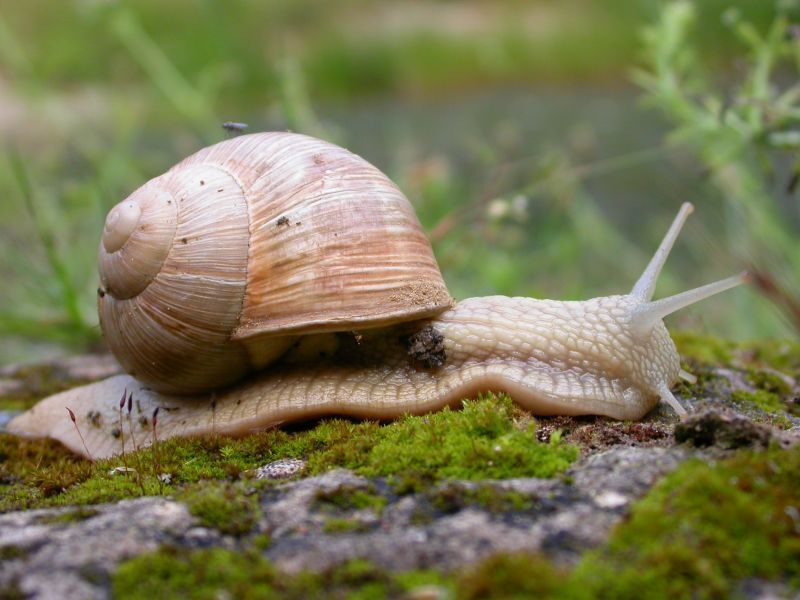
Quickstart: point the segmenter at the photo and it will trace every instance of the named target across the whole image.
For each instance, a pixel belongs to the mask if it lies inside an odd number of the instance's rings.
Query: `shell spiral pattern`
[[[432,252],[411,205],[395,185],[373,165],[342,148],[310,137],[289,133],[263,133],[235,138],[203,149],[141,187],[109,212],[99,250],[100,284],[98,304],[101,326],[109,347],[129,374],[160,392],[188,394],[227,386],[284,353],[300,334],[372,328],[396,322],[433,316],[450,307],[451,301]]]

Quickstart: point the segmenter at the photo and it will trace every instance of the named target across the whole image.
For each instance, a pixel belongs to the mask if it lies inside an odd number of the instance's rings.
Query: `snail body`
[[[366,162],[330,144],[292,134],[259,134],[232,139],[197,153],[161,177],[183,181],[177,192],[163,192],[163,178],[153,180],[111,211],[100,247],[102,291],[99,306],[105,336],[119,324],[122,342],[108,342],[124,366],[135,363],[134,372],[48,397],[9,424],[9,430],[25,435],[54,437],[78,453],[98,458],[121,452],[121,437],[145,446],[153,440],[150,429],[132,424],[162,408],[158,422],[158,438],[215,432],[236,435],[286,422],[333,414],[384,419],[436,410],[482,391],[504,391],[535,415],[602,415],[617,419],[640,419],[663,400],[683,416],[685,411],[669,390],[680,377],[692,377],[681,371],[678,354],[662,320],[665,315],[743,282],[743,274],[657,301],[651,301],[658,275],[692,206],[685,203],[643,275],[629,294],[566,302],[497,296],[467,299],[453,305],[410,205],[390,182]],[[201,285],[199,293],[185,291],[153,309],[134,306],[124,297],[125,307],[108,317],[108,298],[122,295],[115,270],[104,276],[104,262],[127,263],[113,254],[136,247],[145,208],[136,214],[142,196],[169,215],[172,204],[186,202],[198,177],[222,189],[219,205],[237,212],[244,204],[246,216],[217,224],[209,230],[222,240],[246,221],[248,232],[263,232],[267,242],[250,240],[244,278],[220,276],[224,283],[236,280],[233,307],[226,308]],[[252,198],[254,181],[263,181],[276,144],[292,147],[283,160],[297,161],[296,153],[309,158],[305,165],[328,163],[327,151],[341,157],[343,173],[333,180],[313,167],[276,186],[287,203],[269,213]],[[132,268],[135,286],[177,279],[189,267],[171,254],[177,242]],[[212,315],[211,339],[190,347],[185,338],[195,327],[190,317],[173,317],[185,304],[199,304]],[[145,338],[160,320],[174,325],[164,339],[177,338],[179,345],[156,360]],[[371,191],[377,191],[373,224],[346,233],[324,222],[328,219],[370,220],[358,210]],[[273,237],[287,225],[279,220],[289,214],[292,222],[309,223],[309,235],[296,240],[301,251],[284,249]],[[189,217],[162,218],[141,233],[158,237],[173,229],[182,235],[200,224]],[[300,274],[276,284],[269,277],[287,270],[292,258],[322,260],[322,265],[301,262]],[[235,174],[227,145],[236,142],[249,149],[238,156],[247,163],[245,179]],[[132,393],[139,413],[134,420],[122,420],[115,400]],[[311,190],[312,208],[290,203],[303,190]],[[81,442],[63,407],[72,407],[85,438]],[[254,265],[253,258],[278,255],[277,266]],[[145,312],[143,332],[131,330],[138,312]],[[235,182],[244,195],[225,197],[225,187]],[[263,299],[267,287],[279,290],[278,303]],[[186,279],[206,285],[215,278],[194,274]],[[157,261],[172,268],[167,277],[152,268]],[[221,255],[242,251],[232,243],[222,245]],[[358,280],[358,260],[364,260],[368,273]],[[210,260],[199,252],[188,264]],[[345,190],[353,180],[357,201]],[[400,255],[422,253],[403,264]],[[267,281],[251,291],[249,280]],[[231,387],[225,385],[261,367]],[[352,287],[357,301],[346,304]],[[366,241],[362,249],[351,249],[351,244]],[[207,390],[217,380],[220,389]]]

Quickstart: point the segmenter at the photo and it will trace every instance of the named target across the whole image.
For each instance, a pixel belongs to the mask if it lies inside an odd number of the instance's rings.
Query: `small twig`
[[[77,432],[85,450],[88,458],[93,461],[94,460],[87,446],[83,436],[77,424],[76,417],[73,411],[69,407],[65,407],[74,426],[76,431]]]

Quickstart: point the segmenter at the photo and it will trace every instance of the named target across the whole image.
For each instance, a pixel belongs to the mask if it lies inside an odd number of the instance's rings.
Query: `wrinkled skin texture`
[[[121,452],[123,438],[128,449],[153,442],[152,413],[159,406],[157,438],[215,433],[235,435],[292,421],[337,414],[390,420],[406,413],[420,414],[436,410],[482,391],[507,392],[523,407],[536,415],[603,415],[618,419],[639,419],[656,406],[663,389],[675,384],[679,373],[679,356],[661,320],[645,334],[633,335],[630,318],[641,300],[630,295],[598,298],[576,303],[495,296],[465,300],[435,319],[394,328],[307,338],[280,362],[236,386],[216,393],[189,397],[166,396],[149,390],[129,375],[119,376],[52,396],[11,422],[9,430],[25,435],[54,437],[79,454],[87,453],[64,407],[71,407],[92,458],[106,457]],[[441,367],[428,367],[409,355],[406,343],[409,335],[430,324],[444,337],[445,360]],[[120,415],[118,402],[125,390],[133,393],[133,410]]]

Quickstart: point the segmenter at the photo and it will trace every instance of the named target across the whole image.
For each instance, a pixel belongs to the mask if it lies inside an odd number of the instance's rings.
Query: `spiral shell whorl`
[[[126,370],[158,391],[187,393],[223,386],[240,378],[249,368],[247,353],[241,346],[229,344],[231,333],[237,326],[246,286],[248,238],[247,204],[239,184],[232,175],[213,165],[197,165],[171,171],[149,182],[111,211],[99,250],[102,293],[98,302],[101,327],[111,349]],[[141,213],[134,231],[120,248],[113,252],[107,252],[106,238],[119,238],[114,229],[127,228],[136,210],[139,206]]]
[[[200,150],[132,194],[109,213],[99,250],[102,287],[99,302],[100,324],[111,349],[127,371],[157,391],[172,393],[191,393],[221,388],[236,381],[252,368],[261,368],[282,354],[300,334],[372,328],[437,315],[452,304],[429,243],[409,202],[396,186],[372,164],[342,148],[316,139],[292,133],[263,133],[235,138]]]

